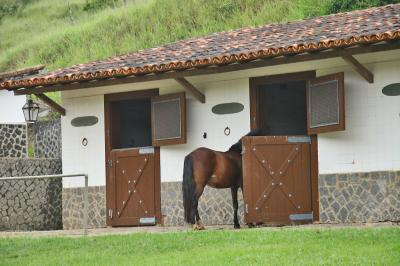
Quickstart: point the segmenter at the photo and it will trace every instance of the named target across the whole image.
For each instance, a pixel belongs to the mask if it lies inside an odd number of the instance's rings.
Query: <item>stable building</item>
[[[324,223],[400,221],[400,4],[396,4],[292,22],[239,29],[186,40],[54,71],[1,82],[0,87],[21,95],[36,94],[62,115],[62,161],[64,174],[83,172],[89,175],[90,223],[92,227],[151,224],[183,225],[181,186],[184,156],[196,148],[203,147],[224,151],[252,129],[261,129],[262,136],[243,138],[244,199],[241,208],[244,219],[241,223],[288,224],[320,221]],[[219,190],[207,188],[200,201],[200,214],[206,224],[233,223],[230,190]],[[82,216],[82,183],[78,180],[63,182],[63,228],[80,227]],[[62,107],[51,101],[44,92],[61,91]]]

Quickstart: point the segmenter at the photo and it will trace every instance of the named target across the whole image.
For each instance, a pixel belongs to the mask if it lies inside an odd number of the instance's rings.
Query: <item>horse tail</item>
[[[186,222],[191,223],[191,216],[192,200],[193,202],[196,186],[194,181],[193,170],[193,159],[191,155],[187,155],[189,156],[186,156],[184,161],[183,178],[182,189],[183,195],[184,215]]]

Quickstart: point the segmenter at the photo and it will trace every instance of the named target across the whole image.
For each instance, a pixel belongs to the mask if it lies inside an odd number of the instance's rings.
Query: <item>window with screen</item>
[[[179,144],[186,143],[186,108],[185,93],[177,93],[179,94],[174,94],[152,97],[152,113],[153,145],[156,146]]]
[[[344,77],[343,72],[318,78],[309,81],[307,92],[308,96],[308,130],[309,134],[313,134],[343,130],[345,129],[344,118]]]
[[[310,126],[311,128],[329,125],[335,125],[339,123],[339,115],[338,82],[337,80],[327,81],[328,82],[312,85],[310,85],[310,92],[309,96],[311,105],[310,106]]]

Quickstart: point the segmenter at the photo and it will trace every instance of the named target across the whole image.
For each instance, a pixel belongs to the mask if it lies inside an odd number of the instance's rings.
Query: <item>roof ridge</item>
[[[105,61],[116,58],[121,57],[127,57],[136,53],[142,52],[167,46],[172,45],[183,42],[187,42],[197,40],[201,38],[205,38],[217,35],[222,34],[233,32],[237,32],[245,30],[256,29],[260,29],[271,26],[275,25],[275,26],[291,24],[310,21],[322,18],[325,18],[333,16],[348,14],[353,14],[359,12],[364,12],[368,10],[372,10],[385,8],[389,6],[400,6],[400,3],[396,4],[391,4],[363,9],[359,9],[351,11],[342,12],[329,14],[321,16],[307,18],[305,19],[300,19],[284,22],[271,23],[254,26],[248,26],[240,28],[236,28],[207,34],[203,35],[195,36],[187,38],[169,42],[161,44],[157,46],[150,47],[128,52],[106,57],[102,59],[98,59],[70,66],[70,68],[77,66]]]
[[[157,46],[150,47],[128,52],[93,60],[69,66],[68,68],[72,68],[77,67],[82,65],[91,64],[112,60],[116,58],[125,58],[129,56],[137,53],[168,46],[171,45],[197,40],[201,38],[205,38],[221,34],[237,32],[245,30],[256,29],[261,29],[275,25],[276,26],[280,26],[284,25],[310,21],[322,18],[326,18],[328,17],[346,14],[353,14],[359,12],[364,12],[368,10],[379,9],[384,7],[393,6],[397,5],[400,6],[400,2],[399,4],[390,4],[382,6],[368,8],[344,12],[334,13],[315,17],[284,22],[272,23],[264,24],[256,26],[249,26],[241,28],[230,29],[225,31],[215,32],[208,34],[190,37],[191,38],[182,39],[166,43],[161,44]],[[52,73],[65,68],[61,68],[51,71]]]
[[[207,38],[208,36],[212,36],[227,33],[234,32],[238,32],[243,30],[252,29],[261,29],[270,26],[276,25],[276,26],[280,25],[284,25],[297,23],[315,20],[321,18],[325,18],[333,16],[348,14],[352,14],[360,12],[363,12],[371,10],[386,8],[390,6],[400,6],[400,3],[396,4],[389,4],[381,6],[374,7],[370,7],[365,9],[359,9],[351,11],[341,12],[324,15],[320,16],[294,20],[283,22],[271,23],[254,26],[248,26],[240,28],[236,28],[208,34],[196,36],[175,41],[162,44],[157,46],[141,49],[134,51],[126,53],[108,57],[104,59],[123,56],[151,49],[155,49],[164,46],[172,45],[181,42],[187,42],[192,40],[196,40],[200,38]]]
[[[370,44],[383,41],[400,40],[400,4],[391,4],[383,6],[334,14],[284,23],[274,23],[231,30],[214,33],[201,37],[194,37],[177,41],[116,56],[91,61],[87,63],[77,64],[67,68],[61,68],[45,74],[0,83],[0,88],[15,88],[41,86],[63,83],[136,75],[189,69],[214,65],[222,65],[270,57],[331,49],[343,48],[360,44]]]

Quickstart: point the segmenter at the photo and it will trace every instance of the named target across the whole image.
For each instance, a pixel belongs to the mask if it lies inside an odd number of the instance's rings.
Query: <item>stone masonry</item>
[[[230,189],[215,189],[207,187],[199,203],[199,210],[202,220],[206,225],[233,224],[233,209]],[[184,225],[182,201],[181,182],[163,182],[161,185],[161,208],[164,219],[164,225],[169,226]],[[84,200],[83,196],[84,188],[63,188],[63,225],[64,229],[76,229],[83,228],[84,206]],[[89,198],[89,228],[106,227],[106,214],[105,187],[89,187],[88,200]],[[241,191],[239,191],[239,219],[243,225],[243,203]]]
[[[359,173],[320,175],[319,180],[320,210],[320,221],[324,223],[342,223],[365,222],[400,221],[400,171],[385,171],[383,172]]]
[[[43,230],[62,229],[61,198],[62,183],[60,179],[32,180],[10,180],[12,181],[1,180],[1,177],[8,176],[23,176],[57,174],[61,174],[61,160],[37,159],[17,159],[0,159],[0,230]]]
[[[62,201],[63,229],[79,229],[83,228],[84,206],[84,188],[64,188],[62,192]],[[88,227],[93,228],[106,227],[106,203],[105,198],[106,194],[104,186],[99,186],[95,187],[88,187],[88,203],[89,201],[88,214],[89,219],[88,222]]]
[[[400,221],[400,171],[394,172],[386,172],[358,173],[329,175],[319,175],[320,199],[320,221],[324,223],[340,223],[394,221]],[[207,186],[199,202],[199,213],[205,225],[233,224],[233,209],[230,189],[214,189]],[[175,226],[184,225],[181,182],[162,182],[161,187],[161,209],[165,226]],[[63,221],[65,229],[82,228],[83,214],[83,188],[63,189]],[[106,218],[105,195],[105,187],[89,187],[89,227],[104,227]],[[243,204],[243,198],[240,189],[238,194],[239,202],[239,222],[244,225]]]
[[[13,158],[21,158],[26,157],[27,151],[27,132],[26,125],[22,124],[0,124],[0,157]]]
[[[25,159],[9,158],[0,158],[0,177],[27,176],[41,175],[56,174],[61,174],[62,169],[61,164],[61,160],[57,159],[31,159],[23,158]]]
[[[61,123],[60,118],[56,120],[44,121],[39,121],[34,125],[35,139],[35,158],[61,158]]]
[[[199,201],[199,214],[202,220],[205,225],[210,225],[233,224],[233,210],[231,193],[231,189],[215,189],[207,186],[204,191]],[[162,215],[164,215],[164,225],[169,226],[184,225],[183,205],[182,194],[182,182],[165,182],[161,184],[161,207]],[[244,224],[243,203],[243,199],[241,189],[238,193],[239,209],[238,215],[240,224]]]

